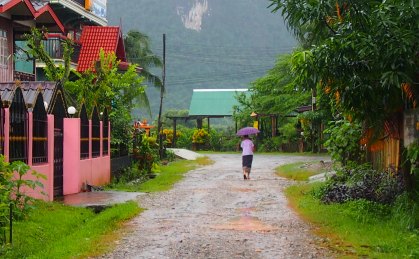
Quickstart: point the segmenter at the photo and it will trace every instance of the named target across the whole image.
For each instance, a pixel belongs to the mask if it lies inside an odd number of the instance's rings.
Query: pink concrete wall
[[[101,125],[101,156],[96,158],[92,158],[91,153],[91,130],[89,135],[90,139],[89,143],[90,149],[89,159],[80,160],[80,118],[64,118],[64,130],[63,171],[64,182],[63,191],[63,195],[78,193],[82,191],[85,184],[101,186],[109,183],[111,174],[110,155],[110,129],[108,136],[108,155],[102,156],[103,144],[103,139],[102,122]],[[39,190],[34,191],[29,189],[24,190],[33,197],[51,201],[55,198],[53,197],[54,189],[54,115],[48,115],[48,163],[32,165],[32,143],[33,135],[32,130],[33,114],[29,113],[29,136],[28,164],[34,170],[46,176],[46,179],[39,180],[44,184],[43,192],[46,194],[41,194]],[[5,107],[5,146],[4,150],[6,159],[8,161],[9,150],[10,126],[9,122],[10,116],[9,109]],[[29,174],[27,179],[36,179]],[[90,120],[89,125],[92,126]]]
[[[28,123],[29,121],[28,130],[28,164],[32,170],[44,175],[47,179],[37,179],[30,173],[26,174],[23,179],[32,180],[38,180],[43,184],[43,188],[38,187],[34,190],[28,188],[24,188],[20,191],[24,192],[32,197],[48,201],[53,201],[53,163],[54,131],[53,127],[48,127],[48,163],[37,165],[32,165],[32,145],[33,133],[32,129],[33,115],[31,112],[28,115]],[[10,134],[9,136],[10,125],[9,121],[10,117],[9,109],[7,107],[5,110],[5,151],[6,161],[8,161],[9,151],[9,142]],[[54,125],[54,118],[52,115],[48,115],[48,125]],[[15,175],[16,180],[19,177],[17,173]]]
[[[104,157],[100,157],[92,159],[92,185],[101,186],[109,183],[110,181],[110,170],[111,172],[110,165],[110,159],[109,155]]]
[[[79,118],[64,118],[64,140],[63,145],[64,149],[63,158],[64,167],[63,178],[64,187],[63,185],[63,194],[65,195],[77,193],[81,191],[82,187],[81,173],[80,160],[80,123],[81,123]]]

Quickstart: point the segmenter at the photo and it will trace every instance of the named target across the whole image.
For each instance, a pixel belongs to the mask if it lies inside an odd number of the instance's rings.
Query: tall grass
[[[36,204],[36,208],[30,213],[28,218],[23,221],[15,222],[13,229],[13,244],[0,252],[0,257],[5,258],[84,258],[102,254],[112,247],[113,241],[118,235],[116,231],[122,223],[130,219],[136,215],[141,211],[136,202],[131,201],[123,204],[115,205],[98,214],[94,214],[92,210],[84,208],[71,207],[56,203],[50,203],[40,202]]]
[[[316,233],[330,241],[327,243],[331,249],[335,249],[349,256],[359,257],[382,258],[419,258],[419,214],[418,210],[419,202],[414,200],[406,194],[399,197],[395,204],[391,205],[384,205],[362,200],[352,201],[341,204],[331,204],[327,205],[314,198],[311,192],[320,186],[321,182],[314,184],[308,184],[291,186],[286,191],[291,206],[305,219],[315,224],[316,228]]]

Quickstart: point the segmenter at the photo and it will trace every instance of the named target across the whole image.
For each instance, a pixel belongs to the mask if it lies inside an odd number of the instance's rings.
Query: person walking
[[[249,180],[250,178],[250,174],[253,158],[253,153],[255,149],[254,143],[252,141],[249,137],[248,135],[244,135],[243,137],[242,135],[240,146],[242,150],[242,162],[243,176],[245,180]]]

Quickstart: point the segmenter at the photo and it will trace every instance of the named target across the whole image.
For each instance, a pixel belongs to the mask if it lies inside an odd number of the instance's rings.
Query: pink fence
[[[89,157],[82,160],[80,157],[80,145],[81,141],[80,126],[80,118],[64,118],[63,133],[63,150],[62,161],[62,175],[57,178],[62,177],[62,186],[58,186],[62,191],[63,195],[78,193],[86,190],[86,185],[96,185],[94,186],[104,185],[110,182],[110,130],[107,131],[108,136],[103,136],[103,122],[100,122],[100,153],[98,157],[92,157],[92,133],[91,122],[89,123],[90,127],[89,144]],[[34,170],[46,176],[46,180],[42,180],[44,187],[42,191],[46,194],[41,194],[40,190],[33,191],[27,189],[27,193],[34,197],[50,201],[54,200],[54,188],[57,188],[57,182],[53,183],[57,177],[57,171],[55,165],[57,158],[53,155],[56,148],[54,141],[55,134],[54,127],[54,116],[50,114],[47,117],[47,158],[45,163],[41,163],[33,164],[32,160],[33,156],[32,148],[34,143],[33,128],[33,113],[28,111],[27,135],[24,139],[27,144],[27,164]],[[8,161],[10,150],[10,113],[9,108],[4,108],[4,155]],[[103,144],[107,143],[107,147],[104,152]],[[102,141],[107,138],[107,142]],[[110,128],[109,121],[108,128]],[[33,176],[28,175],[29,178]]]

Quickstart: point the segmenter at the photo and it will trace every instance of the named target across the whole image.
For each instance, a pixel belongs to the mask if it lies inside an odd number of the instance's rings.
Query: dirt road
[[[316,157],[255,155],[250,181],[244,181],[241,172],[241,155],[222,154],[209,156],[215,164],[189,172],[184,179],[168,192],[144,195],[140,197],[139,204],[148,209],[130,223],[130,233],[120,240],[115,251],[102,257],[105,258],[270,258],[330,258],[328,251],[318,246],[318,239],[310,233],[310,227],[300,219],[287,205],[286,199],[282,191],[293,182],[274,176],[274,168],[282,164],[300,161],[310,161],[328,159]]]

